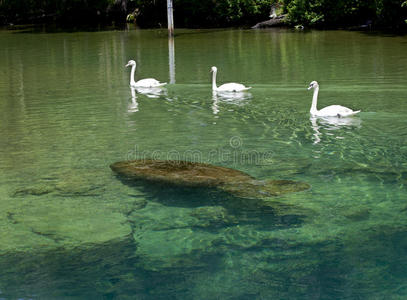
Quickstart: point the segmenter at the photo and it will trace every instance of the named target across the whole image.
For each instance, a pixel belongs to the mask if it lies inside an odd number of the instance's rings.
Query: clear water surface
[[[122,31],[61,33],[38,33],[0,30],[0,299],[406,299],[407,292],[407,37],[340,31],[248,30],[178,30],[175,39],[174,65],[169,63],[169,44],[165,30],[130,30]],[[108,167],[113,162],[143,157],[194,160],[237,169],[259,179],[288,179],[307,182],[313,187],[309,190],[268,199],[260,206],[228,205],[234,201],[224,195],[129,184],[120,180]],[[335,103],[363,111],[351,120],[312,120],[309,115],[312,92],[305,90],[312,79],[320,82],[319,108]],[[129,69],[123,68],[130,58],[138,61],[137,78],[153,77],[171,83],[159,94],[132,93],[129,87]],[[248,94],[238,97],[212,96],[209,69],[214,65],[218,67],[218,82],[240,82],[253,87]]]

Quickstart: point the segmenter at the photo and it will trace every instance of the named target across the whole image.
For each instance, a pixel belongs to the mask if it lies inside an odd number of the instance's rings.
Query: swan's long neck
[[[311,107],[310,112],[312,115],[317,113],[318,112],[317,108],[317,104],[319,88],[318,86],[314,88],[312,103]]]
[[[212,90],[215,91],[217,90],[216,81],[216,79],[217,71],[213,71],[212,80]]]
[[[135,75],[136,65],[133,65],[131,70],[130,79],[130,85],[135,85],[135,81],[134,77]]]

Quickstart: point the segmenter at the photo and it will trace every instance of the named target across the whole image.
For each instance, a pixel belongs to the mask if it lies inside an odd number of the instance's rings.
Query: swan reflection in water
[[[146,96],[150,98],[158,98],[162,96],[166,96],[167,94],[166,89],[160,88],[140,88],[130,87],[131,93],[131,102],[128,106],[128,112],[137,112],[139,111],[137,98],[137,94],[141,94]]]
[[[131,102],[128,106],[128,112],[137,112],[139,111],[138,104],[137,100],[136,89],[132,87],[130,87],[131,93]]]
[[[360,118],[352,117],[339,118],[337,117],[319,117],[311,116],[310,119],[312,128],[314,132],[313,136],[315,137],[314,145],[315,144],[319,143],[323,134],[318,130],[323,129],[328,131],[332,131],[348,127],[352,127],[361,128],[361,122]],[[331,132],[331,134],[327,133],[327,135],[333,135]],[[342,137],[337,136],[338,139]]]
[[[138,87],[134,89],[138,92],[136,93],[142,94],[150,98],[158,98],[161,96],[167,95],[166,94],[166,89],[161,87]]]
[[[248,100],[252,98],[252,94],[248,92],[225,92],[213,91],[212,95],[213,105],[212,103],[212,108],[213,114],[218,114],[219,112],[219,104],[220,102],[232,104],[240,106],[245,105],[247,101]]]

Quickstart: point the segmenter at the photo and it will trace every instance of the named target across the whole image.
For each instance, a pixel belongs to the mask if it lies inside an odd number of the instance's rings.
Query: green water
[[[407,37],[339,31],[245,30],[179,30],[175,38],[175,63],[171,72],[166,31],[129,29],[125,31],[62,33],[0,32],[0,299],[405,299],[407,295],[407,44]],[[307,182],[312,186],[310,190],[268,199],[261,207],[229,206],[225,195],[129,184],[114,175],[108,166],[113,162],[142,157],[194,160],[241,170],[259,179],[288,179]],[[356,117],[336,121],[312,120],[309,115],[312,93],[305,89],[313,79],[320,82],[319,107],[338,104],[363,111]],[[153,77],[161,81],[173,82],[159,95],[137,93],[133,98],[129,85],[129,70],[123,67],[130,58],[138,62],[136,78]],[[209,71],[212,65],[218,66],[218,83],[240,82],[253,87],[243,98],[212,96]]]

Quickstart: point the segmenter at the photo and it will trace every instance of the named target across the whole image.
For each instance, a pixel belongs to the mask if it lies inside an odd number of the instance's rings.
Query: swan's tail
[[[338,114],[338,117],[348,117],[353,116],[359,113],[360,112],[362,111],[360,110],[356,111],[353,111],[346,114]]]
[[[356,111],[354,111],[348,112],[344,114],[339,113],[338,112],[337,117],[341,118],[342,117],[350,117],[355,115],[359,113],[360,112],[362,111],[360,110]]]

